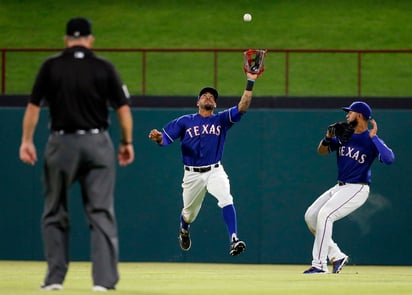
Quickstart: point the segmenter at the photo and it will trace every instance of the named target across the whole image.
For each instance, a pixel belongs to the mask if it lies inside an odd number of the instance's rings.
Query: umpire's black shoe
[[[181,249],[185,251],[189,251],[191,247],[191,242],[190,235],[189,231],[184,229],[180,229],[179,236],[179,242]]]
[[[230,255],[235,256],[239,255],[241,253],[246,249],[246,243],[238,239],[233,239],[233,240],[230,246]]]

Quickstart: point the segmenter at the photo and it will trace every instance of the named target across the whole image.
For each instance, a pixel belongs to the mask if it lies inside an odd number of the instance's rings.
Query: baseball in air
[[[243,20],[246,22],[250,22],[252,19],[252,15],[248,13],[246,13],[245,15],[244,13]]]

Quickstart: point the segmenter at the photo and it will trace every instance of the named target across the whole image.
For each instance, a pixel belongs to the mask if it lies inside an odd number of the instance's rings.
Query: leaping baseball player
[[[167,123],[161,131],[154,129],[150,131],[149,138],[160,146],[166,146],[180,139],[184,173],[182,187],[183,207],[180,218],[179,243],[182,250],[187,251],[191,248],[190,227],[198,215],[207,191],[218,200],[217,205],[222,209],[222,213],[229,235],[230,255],[235,256],[243,252],[246,248],[246,243],[238,238],[236,211],[230,189],[230,185],[228,177],[221,162],[227,133],[234,123],[239,122],[244,114],[249,108],[252,98],[252,91],[255,80],[259,77],[259,73],[247,73],[247,85],[238,105],[214,114],[218,97],[218,91],[211,87],[202,88],[197,98],[198,113],[184,115]]]
[[[345,217],[363,205],[369,196],[371,179],[371,166],[376,158],[381,162],[388,165],[394,161],[395,157],[393,152],[377,135],[378,128],[377,123],[372,117],[372,110],[367,103],[360,101],[355,101],[349,107],[341,108],[347,112],[346,122],[330,125],[325,136],[318,146],[318,154],[325,155],[336,151],[338,171],[337,183],[321,195],[307,210],[305,214],[305,220],[309,229],[315,236],[312,253],[313,257],[312,266],[303,273],[306,274],[328,274],[327,259],[331,262],[333,268],[332,273],[339,273],[348,260],[348,256],[342,252],[332,238],[332,230],[334,222]],[[368,129],[369,122],[373,128]],[[338,126],[346,126],[341,128]]]

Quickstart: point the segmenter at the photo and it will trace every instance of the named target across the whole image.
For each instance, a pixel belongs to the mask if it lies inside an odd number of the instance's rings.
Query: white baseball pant
[[[305,220],[309,229],[315,236],[312,254],[313,255],[312,266],[327,271],[327,259],[332,262],[343,258],[346,256],[339,248],[337,244],[333,241],[332,236],[333,223],[338,220],[343,218],[353,212],[364,204],[369,195],[370,187],[366,184],[357,184],[347,183],[344,185],[337,184],[325,192],[319,197],[315,201],[307,210],[305,214]]]
[[[217,199],[218,203],[217,203],[220,208],[233,204],[233,198],[230,192],[230,185],[228,177],[222,165],[220,163],[219,166],[211,165],[211,170],[207,172],[202,173],[185,170],[182,184],[183,192],[183,203],[182,216],[187,223],[192,223],[198,215],[207,191],[208,192]]]

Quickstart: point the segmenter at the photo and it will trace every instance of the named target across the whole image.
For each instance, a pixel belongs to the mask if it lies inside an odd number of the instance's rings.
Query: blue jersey
[[[242,114],[238,110],[238,106],[233,107],[207,117],[202,117],[199,113],[184,115],[168,123],[163,129],[163,145],[167,145],[173,142],[177,139],[180,139],[183,164],[190,166],[207,166],[219,162],[222,158],[227,131],[231,128],[234,123],[240,121]]]
[[[365,183],[370,184],[371,180],[371,166],[374,160],[377,158],[382,162],[388,164],[392,163],[394,159],[394,155],[391,149],[387,147],[383,141],[377,136],[370,138],[369,133],[369,129],[359,134],[353,134],[349,141],[341,144],[336,137],[332,138],[332,142],[330,146],[330,151],[336,151],[338,170],[338,180],[349,183]]]

